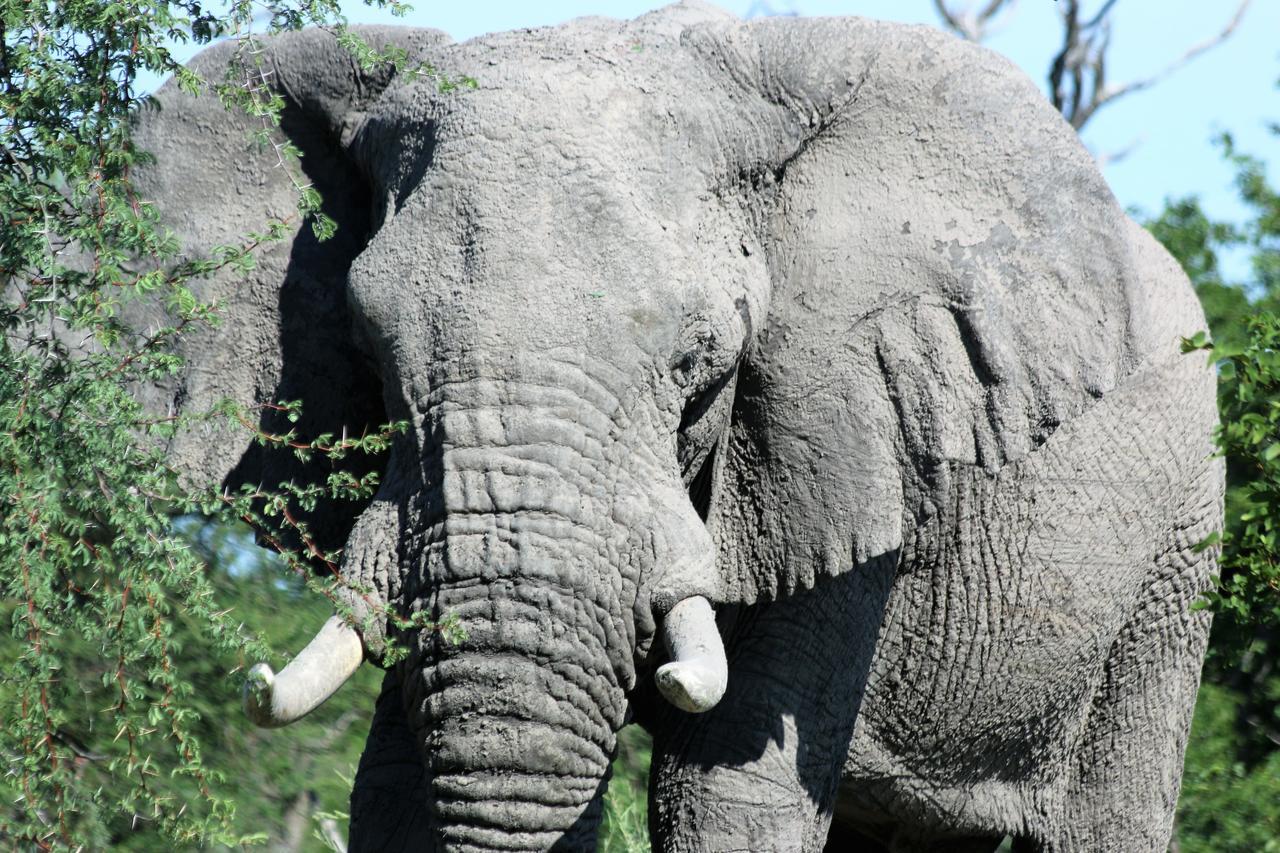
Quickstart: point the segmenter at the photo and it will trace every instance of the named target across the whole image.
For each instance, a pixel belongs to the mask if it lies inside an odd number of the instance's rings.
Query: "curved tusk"
[[[307,646],[277,676],[266,663],[259,663],[250,669],[243,691],[243,702],[246,714],[256,725],[272,728],[290,724],[316,708],[338,690],[357,669],[363,658],[363,648],[359,634],[340,617],[332,616]]]
[[[665,617],[664,626],[665,641],[672,660],[658,669],[655,678],[659,689],[666,699],[683,710],[695,713],[705,712],[717,704],[725,692],[728,677],[726,657],[710,603],[703,596],[691,596],[675,604]]]

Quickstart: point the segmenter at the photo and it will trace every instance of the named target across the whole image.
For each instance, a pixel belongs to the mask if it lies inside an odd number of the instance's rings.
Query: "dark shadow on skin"
[[[661,800],[668,819],[684,826],[691,821],[706,824],[715,839],[716,823],[735,813],[734,793],[741,793],[743,814],[767,809],[766,801],[784,806],[788,797],[804,797],[824,810],[833,802],[862,701],[877,638],[899,557],[896,549],[860,564],[838,577],[819,580],[815,587],[771,603],[728,609],[719,618],[729,663],[729,685],[725,696],[712,711],[699,715],[685,714],[668,705],[659,708],[650,726],[655,736],[651,796],[653,803]],[[788,794],[777,785],[787,780],[776,779],[771,783],[732,778],[734,770],[744,768],[777,747],[795,748],[799,790]],[[658,808],[651,808],[651,833],[656,847],[663,845],[665,832]],[[668,790],[663,782],[683,767],[697,770],[695,782],[686,775]],[[726,791],[718,786],[732,780],[752,787]],[[717,804],[712,811],[698,807],[702,797]],[[787,731],[785,718],[794,719],[794,730]]]
[[[433,632],[420,655],[414,652],[387,672],[351,794],[350,853],[381,853],[385,851],[428,851],[436,849],[437,839],[428,757],[419,746],[421,738],[412,732],[402,680],[412,666],[415,672],[446,653],[446,641],[439,632]],[[411,531],[410,518],[420,525],[440,506],[444,464],[438,449],[438,436],[428,435],[425,449],[394,455],[383,485],[397,496],[400,531]],[[433,599],[430,581],[421,570],[429,542],[401,540],[397,552],[401,591],[393,605]],[[415,640],[404,631],[393,631],[394,641],[411,650]],[[433,601],[432,620],[439,622],[445,615]]]
[[[395,212],[398,213],[411,193],[421,182],[428,168],[433,162],[437,136],[437,126],[435,121],[429,121],[420,129],[415,128],[415,133],[412,138],[418,147],[411,157],[403,156],[399,159],[403,163],[408,160],[407,170],[397,189],[395,201]]]
[[[888,853],[889,848],[877,840],[861,833],[854,829],[833,821],[824,848],[824,853]]]
[[[588,853],[597,849],[597,838],[603,815],[604,798],[609,780],[607,776],[598,786],[585,810],[566,832],[564,836],[551,847],[552,853]]]
[[[385,676],[370,731],[355,779],[351,796],[349,853],[381,853],[385,851],[420,851],[433,849],[433,826],[430,790],[424,760],[408,724],[398,674],[393,670]]]
[[[380,378],[370,359],[358,348],[346,292],[348,269],[370,238],[370,190],[353,162],[316,122],[291,102],[282,113],[282,130],[302,149],[301,165],[306,176],[323,196],[323,211],[337,223],[337,233],[322,243],[313,233],[310,219],[304,222],[293,244],[279,299],[282,378],[274,389],[258,389],[258,395],[273,403],[282,400],[303,400],[302,418],[291,424],[284,413],[264,409],[259,428],[279,435],[294,427],[303,441],[323,433],[361,435],[386,423]],[[244,482],[275,488],[282,482],[323,485],[330,472],[341,468],[358,477],[385,467],[385,456],[354,452],[336,464],[320,455],[303,464],[291,450],[268,449],[254,443],[228,480],[233,488]],[[368,501],[325,500],[313,512],[300,513],[318,547],[324,551],[341,548]]]

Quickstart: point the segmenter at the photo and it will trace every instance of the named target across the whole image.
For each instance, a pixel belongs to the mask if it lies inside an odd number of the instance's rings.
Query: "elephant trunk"
[[[614,732],[621,724],[621,692],[612,684],[600,684],[602,659],[591,660],[569,642],[557,649],[554,643],[543,643],[541,653],[530,655],[528,648],[501,648],[493,643],[473,644],[409,676],[409,714],[429,759],[430,788],[439,846],[452,850],[532,850],[593,848],[602,805],[600,797],[616,745]],[[470,605],[455,601],[453,612],[474,612],[491,606],[482,592]],[[520,619],[513,609],[501,608],[499,619]],[[467,618],[468,630],[475,630],[475,620]]]
[[[428,633],[415,642],[402,674],[410,721],[429,761],[430,787],[440,847],[452,850],[508,850],[585,849],[593,847],[605,779],[616,747],[615,733],[624,723],[626,704],[623,677],[609,654],[608,610],[617,606],[576,588],[543,578],[521,577],[521,564],[534,560],[531,554],[506,565],[514,576],[455,581],[439,586],[434,599],[439,610],[458,617],[467,638],[455,647]],[[520,515],[494,522],[520,528]],[[455,555],[467,549],[455,540],[448,544]]]
[[[409,722],[427,757],[437,845],[450,850],[593,849],[617,732],[626,721],[627,693],[635,686],[637,645],[655,636],[654,613],[645,587],[693,536],[674,528],[663,486],[671,477],[653,438],[636,429],[618,429],[597,404],[565,397],[564,379],[531,387],[480,381],[452,383],[427,420],[437,466],[421,549],[412,559],[419,568],[407,585],[407,602],[458,618],[467,638],[455,646],[425,630],[411,638],[408,657],[400,665]],[[466,393],[497,397],[457,401]]]

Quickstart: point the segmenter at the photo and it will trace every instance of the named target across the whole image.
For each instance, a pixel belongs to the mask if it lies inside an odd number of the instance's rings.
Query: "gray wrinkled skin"
[[[371,28],[363,35],[479,81],[479,90],[440,94],[432,80],[361,72],[323,32],[274,39],[264,57],[287,106],[284,126],[342,230],[322,245],[305,228],[268,250],[247,284],[216,278],[204,293],[226,299],[223,325],[188,342],[188,373],[154,394],[157,406],[200,407],[218,399],[307,399],[309,429],[358,431],[392,417],[412,424],[385,461],[382,488],[368,506],[316,518],[317,532],[345,549],[343,571],[401,612],[458,613],[470,639],[452,648],[430,634],[402,637],[411,654],[389,671],[352,797],[351,850],[592,849],[617,730],[634,717],[655,733],[652,833],[657,850],[820,850],[830,831],[833,849],[990,851],[1008,833],[1021,851],[1164,851],[1210,616],[1189,609],[1215,565],[1191,546],[1221,523],[1222,469],[1211,456],[1215,380],[1201,358],[1179,356],[1178,337],[1205,327],[1190,287],[1170,257],[1122,213],[1077,137],[1015,68],[994,54],[927,29],[855,19],[738,19],[689,2],[626,23],[596,18],[454,44],[436,31]],[[204,250],[293,207],[288,173],[245,139],[251,124],[167,87],[139,130],[159,164],[140,179],[187,247]],[[692,594],[715,602],[729,663],[728,694],[711,712],[692,716],[657,700],[652,673],[666,658],[658,630],[666,610]],[[239,433],[206,431],[178,441],[173,458],[196,481],[259,482],[324,475],[255,449]],[[219,76],[231,49],[220,45],[195,60],[206,76]],[[375,662],[386,638],[374,630],[362,638]]]

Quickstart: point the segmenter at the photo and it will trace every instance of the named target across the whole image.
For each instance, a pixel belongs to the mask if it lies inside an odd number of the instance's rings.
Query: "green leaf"
[[[1181,338],[1181,349],[1183,353],[1205,349],[1212,349],[1212,344],[1209,342],[1207,332],[1202,330],[1189,337],[1185,337]]]

